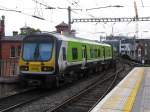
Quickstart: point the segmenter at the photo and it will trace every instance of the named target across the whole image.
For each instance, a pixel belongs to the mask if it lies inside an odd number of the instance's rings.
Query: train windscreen
[[[23,48],[23,59],[27,61],[45,61],[50,60],[50,59],[52,55],[52,51],[53,47],[52,43],[37,43],[31,42],[33,43],[24,43]]]

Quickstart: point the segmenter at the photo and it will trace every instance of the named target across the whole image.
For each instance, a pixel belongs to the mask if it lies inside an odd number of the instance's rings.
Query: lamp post
[[[112,38],[114,35],[114,25],[117,23],[113,23],[112,26],[112,33],[111,31],[112,34]]]

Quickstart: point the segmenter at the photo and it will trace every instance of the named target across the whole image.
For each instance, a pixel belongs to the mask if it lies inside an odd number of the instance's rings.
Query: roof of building
[[[102,42],[115,42],[113,43],[117,42],[116,43],[120,42],[120,40],[105,40]]]
[[[70,26],[68,24],[64,23],[64,20],[63,22],[57,25],[56,27],[64,26],[66,27]]]
[[[128,37],[126,36],[107,36],[106,39],[109,40],[117,40],[128,39]]]
[[[26,25],[20,28],[21,29],[31,29],[31,27],[30,27],[25,24]]]
[[[1,38],[2,41],[22,41],[25,36],[19,35],[17,36],[6,36]]]

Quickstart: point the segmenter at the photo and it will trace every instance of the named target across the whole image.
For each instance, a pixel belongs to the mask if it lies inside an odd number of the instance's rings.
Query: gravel
[[[57,89],[58,90],[55,90],[59,92],[54,92],[51,94],[38,100],[36,100],[36,101],[29,104],[23,105],[23,106],[18,108],[12,111],[15,112],[43,112],[44,110],[49,108],[50,109],[49,111],[53,109],[56,106],[65,101],[65,100],[78,93],[89,85],[93,83],[98,77],[100,75],[96,75],[94,76],[90,76],[90,77],[83,81],[79,81],[78,83],[74,84],[70,85],[72,86],[66,87],[64,90],[64,87]],[[121,79],[125,76],[126,76],[129,66],[126,66],[124,71],[122,75],[121,73]],[[117,67],[117,69],[120,65],[120,64]],[[53,90],[51,91],[56,91],[54,90]]]
[[[36,102],[33,102],[29,104],[25,105],[22,107],[16,108],[18,109],[13,110],[13,112],[41,112],[48,108],[51,110],[53,108],[67,99],[76,94],[85,88],[89,85],[93,83],[98,77],[98,75],[95,76],[97,77],[94,77],[90,76],[87,80],[83,81],[80,82],[76,84],[72,84],[71,86],[64,89],[63,90],[60,88],[61,90],[55,93],[35,101]]]

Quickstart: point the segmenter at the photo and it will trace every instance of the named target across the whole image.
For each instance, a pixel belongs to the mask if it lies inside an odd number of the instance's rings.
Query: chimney
[[[18,31],[13,31],[13,36],[17,36],[18,35]]]
[[[2,59],[2,41],[1,40],[4,35],[5,37],[5,29],[4,31],[5,27],[5,16],[2,16],[2,19],[0,19],[0,59]],[[1,69],[0,71],[1,73]]]
[[[60,25],[55,26],[57,31],[57,33],[65,32],[69,32],[69,25],[63,22],[59,24]]]
[[[5,37],[5,16],[3,15],[1,20],[0,21],[0,37],[1,39],[4,35]]]

